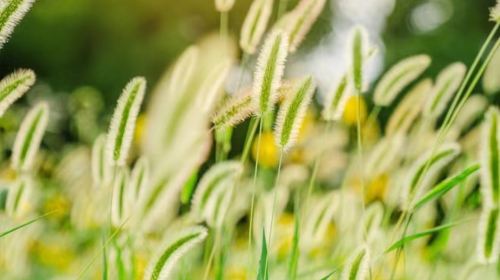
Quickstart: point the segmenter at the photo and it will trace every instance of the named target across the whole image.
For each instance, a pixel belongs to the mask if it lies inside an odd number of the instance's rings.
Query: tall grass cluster
[[[92,143],[63,144],[57,152],[44,150],[44,137],[57,115],[49,101],[40,101],[27,111],[16,110],[14,103],[30,92],[36,80],[33,70],[17,69],[0,81],[0,117],[12,111],[21,115],[9,157],[0,164],[0,278],[5,279],[307,279],[500,279],[500,116],[496,85],[500,80],[499,53],[500,2],[490,10],[491,31],[471,65],[451,60],[435,78],[426,72],[433,59],[424,53],[402,58],[372,85],[366,75],[366,68],[377,50],[363,26],[354,26],[345,52],[350,61],[344,72],[319,99],[320,90],[310,72],[291,77],[287,71],[287,61],[295,56],[328,0],[301,0],[294,8],[285,0],[253,0],[237,40],[229,34],[229,14],[238,0],[214,0],[214,12],[220,13],[220,31],[187,48],[154,86],[141,77],[130,78],[110,115],[108,130],[98,132]],[[6,43],[15,26],[36,1],[30,0],[3,0],[0,4],[0,48]],[[245,83],[236,66],[253,72],[252,83]],[[244,131],[245,141],[240,144],[232,132]],[[229,80],[237,81],[229,91]],[[482,95],[481,80],[487,93]]]

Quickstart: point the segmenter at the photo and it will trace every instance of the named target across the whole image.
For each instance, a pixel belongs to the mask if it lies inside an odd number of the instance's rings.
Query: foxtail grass
[[[481,177],[481,186],[483,203],[489,207],[499,206],[500,198],[500,124],[499,126],[500,118],[500,114],[498,109],[494,107],[491,107],[486,114],[486,119],[482,125],[482,136],[480,141]]]
[[[247,15],[243,23],[241,31],[241,35],[239,43],[241,48],[248,54],[254,54],[256,50],[257,46],[260,42],[268,24],[270,17],[272,13],[273,3],[274,0],[254,0],[251,5]]]
[[[0,50],[7,41],[14,30],[15,27],[24,16],[28,12],[35,0],[7,0],[3,1],[0,7]]]
[[[5,111],[17,100],[23,96],[31,87],[35,82],[36,78],[34,73],[32,70],[24,69],[20,69],[2,79],[0,82],[0,117],[4,115]]]

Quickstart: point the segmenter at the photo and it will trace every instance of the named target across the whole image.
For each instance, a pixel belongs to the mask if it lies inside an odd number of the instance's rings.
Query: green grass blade
[[[294,234],[292,242],[292,248],[290,256],[289,266],[288,273],[288,279],[294,280],[297,276],[298,262],[300,252],[299,249],[300,232],[299,231],[299,217],[297,216],[294,227]]]
[[[437,185],[416,202],[413,211],[416,211],[429,202],[440,197],[465,180],[471,175],[476,172],[480,169],[480,164],[475,164],[468,167],[456,175],[446,179]]]
[[[461,221],[459,222],[449,223],[439,226],[420,232],[410,235],[408,235],[392,244],[389,248],[385,250],[385,253],[388,253],[394,250],[402,247],[407,243],[416,239],[417,239],[428,236],[441,231],[449,229],[460,224],[464,222],[465,221]]]
[[[263,229],[262,245],[261,254],[259,262],[259,267],[258,271],[257,280],[268,280],[269,278],[268,265],[268,255],[265,232]]]
[[[35,218],[24,223],[19,225],[0,233],[0,238],[1,238],[10,234],[27,226],[38,221],[39,220],[47,216],[52,214],[59,210],[55,210],[50,212],[49,212]]]

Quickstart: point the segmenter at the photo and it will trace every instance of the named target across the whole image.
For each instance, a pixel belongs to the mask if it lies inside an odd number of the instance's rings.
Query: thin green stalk
[[[207,280],[208,279],[209,271],[210,273],[212,263],[216,253],[216,251],[219,246],[220,241],[221,237],[220,230],[215,229],[215,240],[213,244],[206,268],[204,274],[203,280]]]
[[[360,99],[357,103],[357,115],[356,120],[357,140],[358,152],[360,163],[361,181],[362,197],[362,212],[364,215],[365,209],[365,179],[364,170],[363,151],[362,144],[363,146],[362,138],[361,117],[361,100],[362,96],[360,90],[358,90],[357,93]]]

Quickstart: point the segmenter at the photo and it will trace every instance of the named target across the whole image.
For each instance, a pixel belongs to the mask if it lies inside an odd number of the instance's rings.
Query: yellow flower
[[[244,267],[236,266],[229,266],[226,273],[226,279],[231,280],[245,280],[247,279],[247,275],[246,271]]]
[[[367,111],[366,104],[362,96],[357,95],[353,95],[348,98],[348,99],[346,103],[343,115],[343,119],[346,124],[349,125],[356,125],[357,123],[358,109],[358,105],[359,103],[360,113],[360,121],[362,124],[365,120],[367,116]]]
[[[279,157],[279,150],[275,142],[274,135],[270,132],[265,132],[258,136],[254,141],[252,148],[252,156],[256,161],[258,157],[258,163],[265,167],[271,168],[275,167],[278,163]],[[260,139],[260,148],[259,145],[259,137]]]
[[[137,253],[134,258],[134,265],[136,273],[135,274],[135,279],[139,280],[142,279],[143,279],[147,264],[147,257],[145,254],[141,253]]]
[[[283,259],[287,258],[292,248],[294,231],[294,216],[290,214],[284,212],[279,218],[277,222],[277,234],[281,237],[277,239],[279,241],[275,244],[277,252],[278,259]]]
[[[70,266],[75,258],[74,251],[63,244],[62,245],[57,242],[44,243],[40,242],[33,243],[32,249],[40,263],[45,266],[54,268],[61,271],[64,271],[70,268]]]
[[[379,200],[383,200],[387,187],[388,182],[388,178],[387,174],[382,174],[375,177],[368,183],[367,188],[365,192],[365,198],[368,202],[379,199]]]
[[[52,212],[52,213],[49,217],[57,220],[61,219],[66,216],[69,211],[70,208],[70,204],[67,198],[60,194],[57,194],[47,199],[43,207],[44,207],[44,211],[45,213]]]

